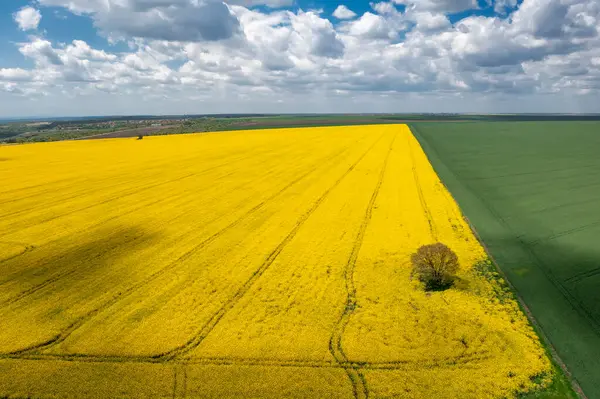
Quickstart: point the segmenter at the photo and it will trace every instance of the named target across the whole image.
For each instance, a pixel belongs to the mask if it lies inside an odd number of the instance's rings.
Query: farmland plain
[[[488,249],[526,303],[554,347],[588,397],[600,397],[600,250],[598,243],[600,231],[600,159],[600,124],[595,122],[518,123],[420,124],[412,127],[434,167],[486,244]]]
[[[405,125],[266,130],[193,135],[33,144],[0,147],[0,207],[0,396],[101,398],[114,397],[367,397],[454,398],[509,397],[539,388],[551,380],[551,365],[531,326],[501,280],[484,267],[486,254],[464,221],[456,203],[442,185],[418,143]],[[410,256],[420,245],[442,241],[457,252],[461,266],[457,286],[444,292],[425,292],[410,276]]]

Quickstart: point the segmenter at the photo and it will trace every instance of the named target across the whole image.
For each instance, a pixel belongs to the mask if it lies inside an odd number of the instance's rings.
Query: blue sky
[[[43,13],[38,30],[46,37],[55,42],[68,43],[75,39],[86,41],[92,47],[107,49],[123,49],[123,43],[112,44],[102,35],[98,34],[98,30],[94,27],[93,20],[87,16],[76,15],[61,7],[45,7],[40,9]],[[12,16],[22,8],[34,4],[30,1],[22,0],[13,0],[11,1],[0,2],[0,37],[4,38],[0,42],[0,67],[20,67],[32,65],[31,61],[22,56],[15,43],[27,41],[31,32],[25,32],[17,28]]]
[[[17,11],[22,7],[29,3],[25,1],[17,0],[13,2],[0,2],[0,38],[4,38],[0,42],[0,61],[3,67],[12,66],[19,66],[23,65],[24,59],[15,45],[15,42],[27,40],[27,34],[17,29],[12,14]]]
[[[94,27],[93,20],[86,16],[80,16],[72,13],[62,7],[50,7],[41,8],[44,12],[39,26],[39,30],[47,33],[47,37],[58,42],[69,42],[75,39],[83,40],[95,48],[111,49],[119,45],[110,44],[104,36],[98,34],[98,30]],[[21,9],[35,3],[25,0],[0,1],[0,37],[6,38],[0,41],[0,50],[2,66],[19,66],[26,65],[27,60],[19,53],[15,43],[27,40],[28,33],[17,29],[12,16]],[[305,10],[316,9],[322,9],[325,16],[329,17],[335,22],[331,15],[339,4],[343,4],[359,15],[369,11],[373,11],[369,1],[353,0],[342,2],[310,0],[294,0],[293,6],[287,8],[294,10],[301,9]],[[450,21],[455,22],[472,15],[495,16],[493,5],[480,0],[478,0],[480,9],[467,10],[459,13],[448,14]],[[268,11],[269,7],[259,6],[255,8]],[[398,10],[404,10],[405,6],[399,5]]]
[[[145,0],[14,0],[0,3],[0,117],[39,115],[57,116],[62,115],[218,112],[599,112],[600,70],[600,6],[596,0],[402,0],[373,2],[344,0],[166,0],[161,2]],[[342,5],[353,12],[338,12]]]

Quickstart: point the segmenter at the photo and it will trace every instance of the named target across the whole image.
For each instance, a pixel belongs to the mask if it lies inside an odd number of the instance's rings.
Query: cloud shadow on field
[[[600,254],[592,248],[585,250],[554,240],[539,243],[529,247],[513,235],[484,234],[483,238],[489,251],[527,306],[537,323],[541,324],[543,334],[550,340],[545,343],[552,345],[585,392],[590,397],[599,391],[597,383],[600,379],[600,335],[597,328],[600,323],[600,294],[598,288],[600,281],[600,274],[595,274],[594,264],[600,266]],[[564,273],[572,269],[573,265],[585,265],[591,276],[584,273]]]
[[[152,245],[158,241],[160,234],[150,233],[141,227],[133,226],[124,227],[120,226],[113,228],[102,228],[87,233],[83,236],[74,234],[70,240],[79,242],[68,245],[69,238],[60,239],[55,242],[35,248],[0,265],[0,304],[8,305],[12,304],[26,307],[29,302],[49,300],[52,296],[90,298],[114,290],[116,286],[131,279],[135,275],[139,275],[139,270],[120,266],[119,262],[123,258]],[[69,308],[67,303],[62,308]]]
[[[583,309],[579,310],[590,315],[596,324],[600,324],[600,293],[594,287],[593,291],[588,285],[592,282],[598,283],[600,278],[600,252],[590,248],[584,249],[563,243],[557,240],[536,243],[535,245],[524,243],[515,237],[501,236],[492,237],[488,236],[484,238],[489,250],[499,263],[502,270],[509,273],[511,280],[528,280],[540,272],[559,287],[563,287],[568,298]],[[533,283],[529,288],[529,294],[537,292]]]
[[[596,279],[600,274],[600,248],[597,244],[597,238],[600,233],[600,222],[597,215],[589,204],[582,205],[587,212],[574,211],[568,219],[562,218],[562,202],[547,212],[530,212],[530,208],[522,205],[521,198],[503,196],[502,188],[488,184],[478,188],[471,188],[471,192],[479,192],[481,201],[499,224],[497,229],[486,226],[479,226],[484,230],[488,230],[482,237],[494,256],[499,257],[500,268],[509,270],[511,280],[531,280],[535,274],[542,275],[558,289],[572,305],[575,310],[596,326],[600,340],[600,291],[588,287],[590,281],[600,281]],[[534,283],[527,281],[528,293],[534,292],[541,288]],[[522,196],[532,195],[529,191]],[[593,192],[585,197],[593,196]]]
[[[10,276],[3,275],[4,284],[0,285],[0,319],[3,329],[0,333],[0,352],[9,353],[37,346],[49,341],[97,308],[111,299],[118,298],[120,294],[152,272],[150,269],[144,274],[143,263],[129,260],[126,264],[122,262],[125,257],[149,247],[158,241],[159,235],[138,227],[119,227],[111,229],[105,228],[88,233],[83,237],[73,235],[73,239],[83,241],[67,248],[59,246],[60,242],[46,247],[41,247],[27,254],[22,259],[16,258],[11,261],[14,268],[23,265],[25,269],[16,271]],[[27,264],[28,260],[38,262],[30,268]]]

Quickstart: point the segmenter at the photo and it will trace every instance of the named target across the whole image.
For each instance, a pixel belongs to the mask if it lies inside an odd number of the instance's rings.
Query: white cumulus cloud
[[[30,30],[36,30],[38,27],[42,17],[40,11],[30,6],[27,6],[22,8],[12,16],[21,30],[25,31]]]
[[[126,38],[131,37],[175,41],[215,41],[228,39],[236,35],[239,31],[239,22],[225,2],[214,0],[130,0],[126,1],[118,0],[39,0],[40,4],[48,6],[59,6],[64,7],[78,14],[89,15],[99,29],[114,38]]]
[[[455,13],[467,10],[476,9],[478,8],[478,0],[393,0],[394,3],[404,5],[412,9],[441,12],[446,13]]]
[[[336,18],[339,19],[350,19],[354,18],[357,14],[344,5],[338,5],[338,6],[334,11],[332,15]]]
[[[55,113],[101,113],[296,112],[365,112],[420,111],[522,112],[562,110],[566,112],[591,111],[600,101],[600,7],[597,0],[523,0],[516,8],[513,0],[489,2],[491,8],[501,3],[509,15],[493,16],[472,15],[452,24],[446,14],[476,6],[472,0],[396,0],[371,3],[372,10],[342,21],[327,18],[322,12],[278,8],[278,4],[287,4],[287,0],[236,0],[225,3],[218,0],[40,0],[35,4],[59,6],[92,19],[100,34],[128,44],[127,50],[96,47],[74,36],[69,44],[56,42],[49,32],[16,44],[19,51],[33,66],[0,65],[0,112],[11,113],[20,106],[27,110],[27,98],[34,95],[37,109]]]
[[[27,81],[31,80],[32,75],[31,71],[20,68],[0,68],[0,81],[9,81],[14,82],[23,81]]]

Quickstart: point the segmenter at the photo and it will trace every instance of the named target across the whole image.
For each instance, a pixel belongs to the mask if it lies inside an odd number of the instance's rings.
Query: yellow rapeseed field
[[[532,328],[501,280],[485,263],[486,255],[462,217],[458,207],[439,180],[409,128],[403,125],[264,130],[123,139],[47,143],[0,147],[0,396],[91,398],[193,397],[318,398],[404,397],[409,398],[509,398],[549,382],[551,365]],[[410,256],[419,246],[440,241],[456,251],[462,267],[455,287],[442,292],[426,292],[411,277]]]

